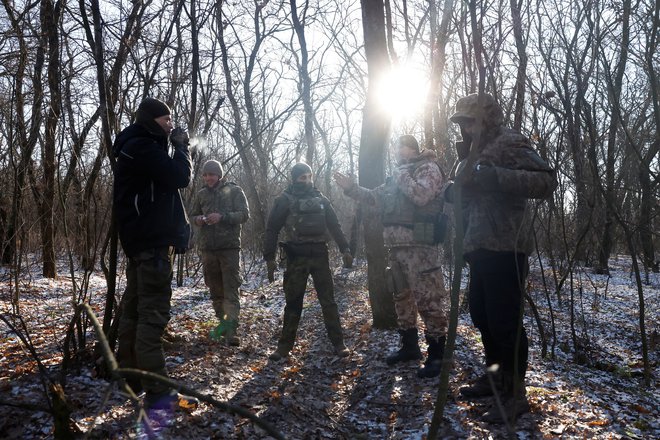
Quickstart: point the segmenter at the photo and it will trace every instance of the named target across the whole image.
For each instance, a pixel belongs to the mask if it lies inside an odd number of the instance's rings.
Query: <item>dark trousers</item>
[[[325,325],[329,339],[334,346],[343,343],[343,338],[337,304],[334,299],[334,288],[329,263],[327,248],[325,244],[316,244],[309,247],[300,247],[295,250],[289,250],[287,256],[287,264],[283,282],[286,303],[284,311],[283,328],[278,344],[278,348],[289,352],[293,347],[303,307],[303,301],[308,279],[311,274],[322,311]]]
[[[470,258],[469,304],[471,317],[474,324],[481,333],[487,365],[499,364],[502,373],[509,376],[524,379],[528,357],[528,339],[522,323],[522,314],[524,307],[525,282],[528,271],[528,263],[526,254],[510,252],[489,252],[480,254],[477,258]]]
[[[136,368],[166,376],[165,357],[161,339],[170,317],[171,284],[173,273],[172,268],[173,248],[166,247],[153,249],[141,252],[133,258],[129,258],[126,271],[127,283],[121,302],[122,312],[118,330],[118,361],[122,368]],[[154,382],[142,380],[142,386],[147,393],[156,394],[165,393],[170,387]]]

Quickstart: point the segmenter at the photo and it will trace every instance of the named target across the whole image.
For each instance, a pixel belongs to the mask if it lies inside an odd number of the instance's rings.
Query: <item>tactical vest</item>
[[[402,226],[413,230],[413,241],[420,244],[435,245],[444,241],[447,224],[447,217],[443,212],[443,194],[439,192],[436,197],[423,206],[419,206],[413,203],[406,195],[402,193],[397,183],[392,177],[388,177],[385,184],[385,189],[383,197],[383,203],[382,222],[384,226]]]
[[[288,193],[285,193],[290,202],[288,215],[285,223],[286,241],[295,243],[310,242],[327,242],[327,232],[325,207],[323,198],[319,196],[315,196],[300,198]]]

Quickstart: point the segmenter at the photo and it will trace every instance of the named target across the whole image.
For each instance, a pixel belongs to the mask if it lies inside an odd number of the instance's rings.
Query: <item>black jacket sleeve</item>
[[[329,200],[325,197],[323,197],[324,203],[326,207],[325,211],[326,213],[326,225],[335,242],[336,242],[340,252],[344,253],[349,250],[349,245],[347,240],[342,230],[340,225],[335,211],[332,205]]]
[[[280,195],[275,199],[267,220],[264,241],[263,255],[265,260],[274,260],[277,249],[278,236],[280,231],[284,225],[289,212],[289,199],[284,195]]]

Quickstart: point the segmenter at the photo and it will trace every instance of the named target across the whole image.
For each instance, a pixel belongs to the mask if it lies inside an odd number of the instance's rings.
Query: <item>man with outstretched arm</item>
[[[428,354],[424,366],[418,369],[417,375],[421,378],[430,378],[438,376],[441,370],[448,323],[448,293],[445,288],[440,262],[439,244],[444,240],[442,201],[443,174],[437,163],[435,151],[420,149],[417,140],[411,135],[403,135],[398,139],[396,154],[398,167],[394,176],[388,177],[386,183],[372,190],[358,186],[353,178],[337,172],[334,176],[336,182],[348,196],[375,210],[382,217],[384,241],[388,249],[388,277],[393,293],[401,344],[400,349],[386,358],[386,364],[393,365],[410,360],[420,360],[422,356],[419,344],[417,317],[418,312],[425,325],[425,336],[428,347]]]

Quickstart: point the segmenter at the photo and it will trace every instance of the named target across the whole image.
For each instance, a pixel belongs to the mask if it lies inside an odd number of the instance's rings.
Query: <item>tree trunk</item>
[[[44,35],[43,44],[48,48],[47,78],[50,95],[50,104],[47,111],[43,146],[43,176],[38,187],[40,198],[39,208],[42,244],[43,276],[49,278],[56,278],[57,274],[56,259],[54,244],[55,235],[53,219],[54,214],[55,188],[57,128],[61,113],[61,74],[59,44],[59,19],[62,8],[60,3],[54,4],[49,0],[45,0],[41,6],[41,24]]]
[[[223,71],[225,78],[225,91],[232,110],[233,120],[232,138],[238,151],[248,184],[245,189],[247,197],[250,202],[250,209],[254,227],[254,235],[260,239],[264,236],[266,217],[265,207],[258,190],[258,184],[252,164],[248,149],[241,133],[243,124],[238,100],[233,88],[234,77],[232,75],[228,59],[228,51],[224,36],[224,25],[222,21],[221,3],[216,12],[217,17],[218,41],[221,51]],[[254,23],[257,40],[251,52],[245,78],[242,79],[246,103],[251,140],[251,149],[257,155],[263,156],[260,151],[262,147],[250,92],[251,75],[262,37],[260,33],[258,15],[260,10],[257,6]],[[263,176],[267,176],[267,159],[259,156],[259,163]]]
[[[311,80],[308,69],[308,54],[304,24],[300,21],[296,4],[296,0],[290,0],[291,14],[293,25],[300,47],[300,58],[298,67],[299,81],[299,88],[304,109],[304,125],[305,139],[307,146],[305,157],[308,164],[312,166],[316,148],[314,132],[313,128],[314,114],[311,95]]]
[[[384,182],[384,169],[385,155],[391,127],[391,119],[379,108],[375,93],[377,84],[390,70],[390,62],[387,49],[383,0],[361,0],[365,49],[368,68],[368,83],[367,102],[364,106],[359,157],[359,184],[367,188],[375,188]],[[396,324],[396,316],[393,299],[385,285],[385,276],[386,258],[382,232],[383,228],[378,217],[363,218],[364,236],[368,266],[368,287],[374,328],[393,328]]]
[[[520,0],[510,0],[510,4],[514,35],[519,61],[517,68],[517,74],[515,86],[515,94],[514,115],[513,128],[518,131],[521,131],[522,126],[525,90],[525,84],[527,61],[526,48],[523,30],[520,8]]]

